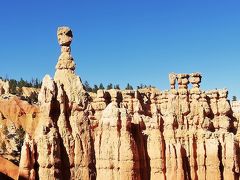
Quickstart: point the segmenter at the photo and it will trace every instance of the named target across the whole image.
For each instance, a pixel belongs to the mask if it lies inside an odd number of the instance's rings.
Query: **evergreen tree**
[[[235,96],[233,96],[232,99],[232,101],[237,101],[237,97]]]
[[[89,84],[88,81],[85,81],[84,84],[85,90],[89,92],[92,92],[93,90]]]
[[[30,87],[39,88],[41,88],[41,81],[38,80],[38,78],[32,78],[32,79],[28,85],[30,85]]]
[[[125,89],[128,90],[133,90],[133,87],[128,83]]]
[[[120,86],[118,84],[114,86],[114,89],[116,89],[120,90]]]
[[[100,89],[104,90],[105,89],[102,83],[100,83],[99,88]]]
[[[93,90],[92,88],[92,92],[97,93],[98,89],[99,89],[97,85],[94,85]]]
[[[37,88],[41,88],[41,81],[37,80],[39,79],[37,78],[36,77],[34,87]]]
[[[23,80],[23,78],[21,78],[19,82],[18,81],[17,85],[19,88],[26,87],[33,87],[32,83],[30,83],[27,81]]]
[[[137,86],[137,89],[142,89],[143,88],[143,84],[139,84],[141,85]]]
[[[25,86],[25,81],[21,78],[19,82],[17,84],[18,87],[21,88]]]
[[[16,80],[12,79],[10,79],[9,82],[9,90],[11,94],[16,94],[17,92],[17,88],[16,90],[18,82]]]
[[[137,85],[137,89],[143,89],[148,87],[152,87],[151,86],[147,86],[147,85],[141,83],[138,87]]]
[[[19,81],[18,81],[14,79],[2,79],[5,81],[9,81],[9,90],[11,94],[14,94],[21,95],[22,86],[23,87],[28,87],[41,88],[42,82],[37,79],[39,78],[32,78],[29,82],[25,80],[24,81],[22,77]],[[0,78],[1,80],[1,76]]]
[[[111,83],[107,85],[107,90],[113,89],[113,84]]]

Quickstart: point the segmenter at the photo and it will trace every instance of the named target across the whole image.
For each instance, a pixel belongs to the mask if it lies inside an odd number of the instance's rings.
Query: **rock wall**
[[[200,73],[184,74],[169,74],[170,90],[162,91],[152,88],[136,90],[100,90],[96,93],[87,93],[84,89],[81,80],[75,73],[75,65],[70,46],[73,36],[71,29],[67,27],[60,27],[57,33],[59,43],[61,47],[61,53],[56,68],[54,80],[48,74],[44,77],[42,86],[38,96],[39,104],[38,122],[33,132],[27,134],[22,150],[19,171],[19,177],[26,179],[80,179],[84,180],[119,179],[123,180],[130,179],[138,180],[157,179],[239,179],[240,153],[239,149],[240,129],[238,125],[238,119],[234,116],[230,105],[227,99],[228,91],[224,89],[203,92],[200,87],[202,77]],[[190,82],[192,88],[187,88]]]
[[[103,111],[96,132],[95,147],[96,157],[97,179],[102,179],[107,176],[110,179],[123,179],[121,169],[125,167],[133,172],[130,176],[126,175],[125,179],[228,179],[239,179],[239,142],[237,126],[237,119],[233,117],[230,105],[227,99],[227,90],[223,89],[206,92],[200,90],[199,85],[201,76],[198,72],[190,75],[184,74],[179,74],[175,76],[178,81],[178,89],[175,89],[175,85],[171,85],[171,90],[167,91],[157,92],[153,89],[146,89],[141,92],[135,91],[129,92],[123,91],[118,93],[118,99],[112,95],[112,101]],[[135,155],[135,158],[131,158],[131,163],[137,165],[136,169],[128,167],[127,163],[123,163],[123,167],[119,167],[119,164],[123,162],[120,157],[121,153],[125,153],[129,151]],[[125,131],[125,126],[121,124],[128,124],[127,128],[128,136],[132,139],[127,141],[132,148],[125,144],[120,151],[123,140],[123,134],[120,132]],[[189,77],[193,87],[190,89],[187,88]],[[122,117],[122,111],[127,119]],[[113,105],[113,102],[118,102]]]

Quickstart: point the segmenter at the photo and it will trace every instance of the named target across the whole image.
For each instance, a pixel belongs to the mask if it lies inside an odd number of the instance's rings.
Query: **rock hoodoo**
[[[38,98],[40,113],[39,122],[31,139],[33,139],[34,149],[30,149],[28,143],[26,144],[22,150],[22,157],[23,161],[27,161],[28,154],[36,154],[30,157],[35,158],[34,162],[37,169],[34,175],[36,179],[95,179],[96,175],[95,164],[95,158],[93,140],[90,127],[90,122],[86,109],[88,106],[87,96],[82,84],[81,79],[74,73],[75,67],[74,60],[71,55],[70,46],[72,39],[72,31],[67,27],[60,27],[57,34],[59,43],[61,47],[61,54],[57,63],[55,76],[53,80],[49,75],[45,76],[42,82],[42,86]],[[29,177],[30,173],[25,173],[24,177]]]
[[[38,120],[34,130],[26,136],[22,150],[19,171],[19,177],[23,179],[61,179],[65,180],[72,179],[90,180],[113,179],[121,180],[132,179],[136,180],[181,179],[239,179],[240,156],[239,151],[240,130],[238,120],[233,114],[230,104],[227,98],[229,92],[225,89],[206,91],[201,90],[200,85],[202,78],[201,73],[183,74],[170,73],[169,77],[170,90],[162,91],[152,88],[133,90],[98,90],[96,94],[86,92],[80,78],[75,73],[76,64],[71,54],[71,45],[73,34],[69,27],[59,27],[57,33],[58,41],[61,47],[61,54],[57,62],[55,75],[53,80],[48,74],[44,78],[38,98],[39,106]]]
[[[67,27],[59,27],[57,33],[58,40],[59,44],[61,47],[61,54],[59,57],[58,62],[56,66],[56,70],[55,74],[54,79],[55,82],[62,85],[67,96],[69,102],[73,102],[79,104],[79,105],[83,105],[84,98],[83,100],[83,98],[85,91],[83,87],[82,83],[79,77],[75,75],[75,71],[76,65],[73,58],[71,54],[71,48],[70,46],[72,41],[73,35],[71,29]]]

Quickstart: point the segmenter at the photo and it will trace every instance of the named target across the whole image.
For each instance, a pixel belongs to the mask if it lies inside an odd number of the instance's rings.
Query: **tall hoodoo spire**
[[[58,28],[57,33],[58,42],[61,47],[61,53],[59,57],[58,62],[56,66],[56,70],[54,78],[54,80],[57,84],[61,85],[66,92],[67,95],[70,102],[76,103],[79,104],[83,104],[83,102],[85,91],[82,83],[80,77],[75,74],[75,71],[76,65],[73,58],[71,54],[71,48],[70,46],[73,38],[73,34],[70,28],[65,26],[63,26]]]
[[[58,62],[56,66],[57,71],[58,70],[62,70],[65,69],[70,71],[74,71],[76,66],[73,58],[71,55],[71,48],[70,46],[72,41],[73,35],[71,29],[68,27],[63,26],[58,28],[57,33],[58,42],[61,47],[61,54],[59,57]]]

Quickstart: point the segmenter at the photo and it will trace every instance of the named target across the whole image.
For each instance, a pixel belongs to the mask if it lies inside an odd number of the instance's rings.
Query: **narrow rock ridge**
[[[162,91],[152,88],[136,90],[99,90],[95,93],[86,93],[80,78],[75,73],[76,66],[71,55],[71,44],[73,36],[71,29],[67,27],[59,27],[57,34],[59,43],[61,47],[61,53],[56,68],[54,80],[48,74],[44,77],[42,86],[38,97],[40,105],[39,121],[34,133],[26,137],[22,151],[19,172],[19,176],[26,179],[82,179],[87,180],[100,179],[132,179],[136,180],[159,179],[239,179],[239,166],[240,162],[239,147],[240,129],[238,124],[239,120],[234,117],[227,97],[229,93],[226,89],[203,91],[199,88],[202,78],[201,73],[183,74],[169,74],[170,90]],[[190,82],[192,87],[188,88]]]

